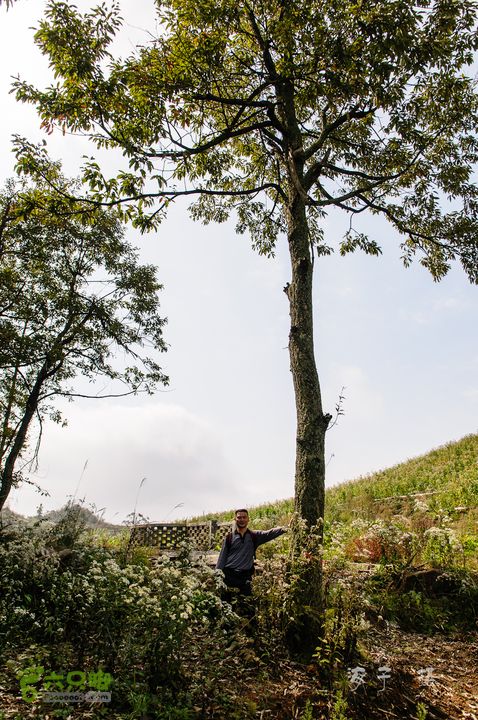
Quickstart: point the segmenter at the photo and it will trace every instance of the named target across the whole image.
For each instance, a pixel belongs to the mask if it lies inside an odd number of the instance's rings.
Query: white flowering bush
[[[148,697],[149,709],[160,713],[186,697],[190,683],[184,672],[184,658],[199,635],[223,638],[223,629],[232,625],[236,618],[225,612],[218,591],[214,571],[201,564],[193,567],[184,555],[177,563],[164,558],[154,566],[139,564],[121,566],[107,549],[94,546],[88,538],[79,536],[68,548],[62,547],[61,537],[41,527],[16,532],[0,539],[0,652],[7,651],[12,655],[34,646],[54,649],[53,664],[91,670],[101,667],[113,676],[115,702],[127,706],[132,697],[142,693]]]
[[[418,539],[416,534],[396,524],[383,521],[376,521],[368,526],[365,532],[352,540],[346,547],[346,554],[348,558],[360,562],[380,563],[399,567],[405,567],[414,559],[418,550]]]
[[[424,541],[423,558],[433,567],[441,568],[452,567],[462,564],[464,551],[461,543],[453,530],[445,527],[432,527],[424,532]]]

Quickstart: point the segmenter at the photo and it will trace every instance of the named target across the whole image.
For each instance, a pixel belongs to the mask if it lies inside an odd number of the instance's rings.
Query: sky
[[[160,358],[171,383],[152,397],[58,402],[69,422],[66,428],[46,423],[37,468],[30,479],[50,494],[45,498],[30,484],[12,492],[8,505],[24,515],[59,507],[73,497],[99,509],[107,520],[119,523],[135,510],[152,521],[164,521],[291,497],[294,491],[295,409],[287,347],[289,324],[287,299],[282,289],[291,277],[285,239],[279,242],[275,259],[261,257],[251,249],[247,236],[236,236],[233,222],[205,227],[189,219],[185,202],[177,202],[158,232],[144,236],[128,229],[129,240],[140,248],[142,261],[156,263],[161,284],[161,311],[168,320],[164,334],[170,350]],[[363,217],[357,230],[368,231],[382,245],[383,255],[378,258],[357,254],[342,258],[337,254],[317,260],[314,293],[316,354],[325,410],[332,413],[342,392],[344,414],[327,434],[327,486],[333,485],[396,464],[478,430],[478,292],[458,266],[439,284],[417,262],[405,270],[400,260],[399,239],[384,220]],[[47,140],[51,157],[62,160],[66,174],[76,175],[83,155],[94,153],[85,140],[59,134],[45,136],[34,108],[16,103],[10,91],[13,75],[45,87],[50,81],[47,63],[33,43],[33,27],[37,27],[45,4],[40,0],[20,0],[8,11],[0,7],[0,137],[2,182],[13,173],[11,134],[18,133],[33,141]],[[155,27],[152,0],[124,0],[120,3],[125,24],[114,49],[124,56]],[[347,230],[348,217],[332,212],[325,221],[326,242],[336,244]],[[87,0],[76,0],[80,10],[92,6]]]

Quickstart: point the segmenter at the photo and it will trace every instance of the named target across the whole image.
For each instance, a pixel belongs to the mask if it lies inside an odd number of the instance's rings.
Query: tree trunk
[[[38,374],[26,403],[23,416],[13,444],[6,458],[5,463],[0,475],[0,511],[1,511],[7,499],[13,484],[14,471],[15,465],[25,444],[29,427],[32,419],[37,409],[41,390],[45,381],[48,379],[50,366],[46,360]]]
[[[291,325],[289,339],[289,354],[295,394],[297,423],[295,485],[295,509],[309,526],[322,524],[324,515],[325,462],[325,434],[331,417],[323,413],[320,387],[314,352],[312,287],[313,269],[313,261],[304,200],[295,192],[289,206],[288,229],[288,239],[292,270],[292,278],[287,290],[290,308]]]
[[[294,108],[294,88],[290,82],[285,82],[280,89],[283,125],[286,129],[288,188],[286,207],[287,234],[291,264],[291,282],[286,288],[290,313],[289,355],[294,387],[297,419],[295,484],[295,510],[306,523],[306,528],[295,528],[292,540],[291,578],[295,578],[289,591],[290,621],[286,634],[290,650],[308,660],[316,650],[323,623],[322,570],[322,558],[321,551],[325,497],[325,435],[331,417],[323,413],[320,387],[314,352],[312,283],[313,279],[313,245],[310,239],[306,205],[307,197],[304,187],[304,155],[301,134]],[[315,533],[308,533],[311,526],[317,526]]]
[[[308,221],[306,209],[307,195],[304,186],[304,151],[301,131],[297,118],[295,104],[295,88],[290,80],[280,79],[277,84],[276,89],[284,135],[284,147],[286,163],[288,195],[285,207],[288,241],[291,264],[291,283],[285,288],[289,303],[291,324],[289,338],[290,363],[294,386],[297,423],[295,485],[295,509],[306,522],[308,526],[319,525],[321,535],[324,515],[325,481],[325,434],[331,417],[323,413],[319,381],[314,352],[312,284],[313,276],[313,245],[310,241]]]

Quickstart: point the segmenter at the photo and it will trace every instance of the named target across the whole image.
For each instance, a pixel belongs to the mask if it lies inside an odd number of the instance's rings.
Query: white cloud
[[[224,504],[224,477],[233,481],[234,475],[224,456],[221,439],[208,423],[179,406],[154,403],[145,405],[101,405],[69,409],[69,427],[47,426],[45,434],[44,451],[40,456],[40,467],[36,477],[37,482],[51,493],[51,500],[44,503],[45,507],[57,507],[75,492],[84,464],[88,463],[77,492],[77,498],[85,497],[87,502],[94,501],[97,507],[106,507],[106,517],[118,516],[123,518],[134,509],[135,498],[142,478],[147,477],[140,493],[137,510],[154,519],[163,519],[179,503],[185,503],[180,512],[190,515]],[[15,493],[10,507],[24,514],[32,514],[41,499],[27,485]]]

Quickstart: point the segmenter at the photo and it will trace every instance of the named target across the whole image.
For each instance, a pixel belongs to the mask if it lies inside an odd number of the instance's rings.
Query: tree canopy
[[[338,248],[342,254],[359,249],[371,254],[381,253],[380,243],[361,232],[358,217],[365,212],[383,215],[399,234],[405,265],[416,255],[438,281],[457,259],[472,283],[478,281],[478,196],[472,173],[478,156],[477,125],[478,97],[470,69],[477,46],[477,3],[472,0],[377,0],[326,0],[322,2],[297,0],[168,0],[156,3],[159,30],[125,59],[114,59],[109,47],[121,23],[118,6],[100,6],[83,15],[66,2],[51,2],[35,36],[54,73],[56,82],[44,91],[17,80],[17,99],[35,104],[47,133],[55,128],[87,134],[98,148],[120,148],[128,164],[114,177],[105,177],[95,157],[85,162],[84,179],[90,186],[89,202],[119,207],[121,216],[144,230],[157,226],[174,197],[190,196],[192,216],[206,222],[223,222],[233,211],[239,232],[248,232],[260,253],[273,254],[278,235],[286,234],[291,260],[291,281],[286,287],[291,319],[289,346],[297,409],[296,508],[311,526],[324,517],[324,442],[330,415],[323,411],[313,343],[312,282],[314,257]],[[44,174],[48,170],[41,150],[18,137],[17,150],[22,171]],[[329,208],[339,208],[350,218],[343,238],[325,238],[321,220]]]
[[[89,134],[98,147],[121,147],[132,169],[108,181],[94,162],[88,164],[86,175],[102,201],[135,203],[129,210],[139,224],[155,221],[171,198],[181,195],[200,196],[192,212],[203,220],[223,220],[232,205],[237,210],[239,230],[249,229],[261,251],[271,252],[278,233],[284,229],[289,183],[300,189],[311,220],[318,221],[327,207],[337,206],[353,216],[365,210],[384,214],[404,238],[403,251],[407,260],[417,251],[436,279],[444,275],[451,259],[459,256],[471,280],[476,281],[476,189],[471,173],[477,158],[475,82],[462,70],[472,63],[477,44],[475,1],[411,3],[401,0],[370,2],[212,2],[157,2],[160,34],[122,62],[109,57],[108,47],[120,25],[117,6],[97,8],[82,16],[66,2],[51,2],[35,38],[60,81],[44,92],[17,82],[17,97],[37,104],[45,128],[60,127]],[[351,230],[341,244],[343,253],[356,248],[378,253],[378,244]],[[320,247],[323,236],[314,226],[311,240]],[[144,209],[158,198],[163,202],[148,214]]]
[[[4,503],[13,484],[22,477],[17,464],[28,448],[36,455],[30,441],[35,418],[40,424],[47,414],[59,422],[61,417],[55,406],[55,398],[62,396],[73,397],[77,395],[100,397],[152,391],[158,385],[168,381],[157,362],[157,352],[167,349],[161,333],[165,320],[159,316],[158,284],[155,267],[139,264],[135,249],[124,239],[122,227],[114,213],[75,205],[53,193],[46,183],[34,185],[19,181],[9,181],[0,196],[0,509]],[[49,179],[66,193],[72,193],[75,185],[50,169]],[[74,382],[79,375],[93,383],[91,391],[80,392]],[[95,383],[99,378],[104,382],[101,391]]]

